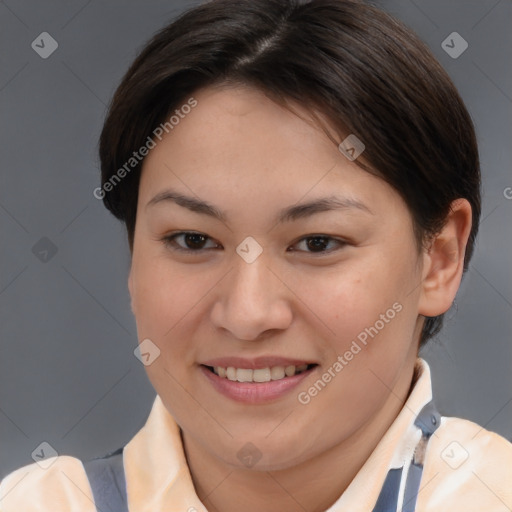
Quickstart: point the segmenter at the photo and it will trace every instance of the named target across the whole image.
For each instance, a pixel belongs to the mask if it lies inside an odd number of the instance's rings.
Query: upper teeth
[[[259,383],[268,382],[272,380],[278,380],[283,378],[292,376],[307,369],[307,363],[299,366],[290,365],[285,367],[281,366],[270,367],[258,369],[247,369],[230,367],[226,368],[217,366],[213,368],[214,372],[221,378],[226,378],[232,381],[245,382],[255,382]]]

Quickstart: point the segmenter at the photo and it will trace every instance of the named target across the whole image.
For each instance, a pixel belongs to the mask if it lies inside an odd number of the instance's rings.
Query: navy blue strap
[[[104,457],[87,461],[83,463],[92,490],[96,508],[98,512],[128,512],[126,485],[123,462],[123,447]]]
[[[402,510],[404,512],[414,512],[416,507],[416,501],[420,486],[423,470],[425,451],[431,436],[440,425],[441,417],[437,411],[432,401],[425,405],[415,420],[414,425],[421,430],[422,435],[414,454],[406,477]],[[372,512],[395,512],[398,508],[398,497],[401,481],[404,476],[403,468],[398,468],[390,469],[388,473],[374,508]]]
[[[436,409],[433,401],[426,404],[418,415],[414,423],[417,427],[421,429],[423,434],[427,437],[430,437],[440,425],[441,417],[439,413]]]
[[[402,477],[403,468],[396,468],[390,470],[387,475],[376,504],[372,512],[395,512],[397,504],[400,484]]]

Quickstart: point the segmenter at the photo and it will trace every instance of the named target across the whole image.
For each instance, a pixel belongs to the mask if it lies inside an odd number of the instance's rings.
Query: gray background
[[[132,354],[137,342],[126,284],[130,256],[122,225],[112,218],[91,192],[100,182],[96,146],[109,98],[139,48],[153,33],[184,8],[198,2],[94,0],[0,0],[0,125],[1,177],[0,196],[1,250],[0,297],[0,477],[20,466],[32,462],[31,453],[43,440],[48,442],[60,453],[86,458],[103,454],[128,442],[145,421],[155,395],[141,364]],[[512,185],[510,169],[512,160],[512,0],[381,0],[380,4],[406,22],[426,41],[457,84],[476,123],[481,150],[484,187],[483,220],[474,259],[457,297],[458,311],[450,310],[444,332],[423,354],[431,366],[438,406],[443,414],[468,418],[512,440],[512,274],[510,267],[512,248],[512,202],[503,193]],[[470,46],[458,59],[452,59],[440,45],[453,30],[461,34]],[[60,47],[47,59],[42,59],[30,45],[45,30],[56,39]]]

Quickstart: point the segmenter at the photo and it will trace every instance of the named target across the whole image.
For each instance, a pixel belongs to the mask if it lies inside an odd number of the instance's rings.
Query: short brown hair
[[[347,134],[355,134],[366,145],[364,157],[355,161],[365,170],[381,177],[396,190],[408,205],[420,247],[443,227],[453,200],[465,197],[471,204],[473,222],[464,260],[464,272],[472,255],[481,211],[479,154],[472,120],[452,81],[422,41],[401,23],[382,11],[360,0],[214,0],[187,11],[156,34],[142,50],[125,75],[111,102],[101,135],[99,149],[103,187],[176,107],[195,91],[214,84],[230,83],[254,86],[279,104],[289,106],[295,101],[313,114],[320,113],[337,129],[341,141]],[[126,225],[131,251],[133,244],[140,174],[142,166],[141,161],[114,186],[102,195],[105,206]],[[422,344],[440,331],[443,319],[441,315],[426,319],[420,340]]]

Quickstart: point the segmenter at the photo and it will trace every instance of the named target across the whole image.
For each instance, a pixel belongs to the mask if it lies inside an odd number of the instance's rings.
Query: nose
[[[271,331],[286,329],[291,323],[293,317],[290,302],[290,291],[274,271],[269,268],[265,259],[261,256],[255,261],[249,264],[240,258],[235,263],[235,267],[220,284],[215,303],[211,311],[211,320],[215,327],[229,331],[235,339],[249,341],[258,340]]]

